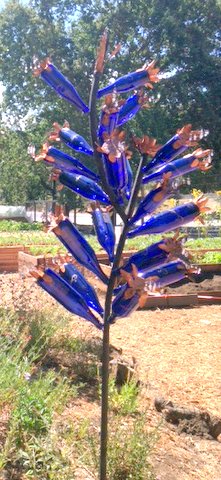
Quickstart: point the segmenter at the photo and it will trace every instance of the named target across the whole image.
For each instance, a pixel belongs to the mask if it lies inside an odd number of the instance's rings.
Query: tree
[[[140,67],[146,60],[157,59],[163,72],[168,74],[162,79],[158,92],[161,96],[160,106],[142,111],[140,117],[129,123],[127,133],[145,131],[163,143],[174,133],[175,129],[191,121],[194,127],[203,126],[211,132],[205,143],[206,148],[213,146],[215,152],[214,163],[219,170],[218,155],[220,147],[219,133],[220,127],[220,91],[217,80],[220,76],[220,33],[221,9],[218,1],[208,0],[202,3],[198,0],[178,0],[168,1],[152,0],[146,1],[118,0],[81,0],[81,2],[32,0],[30,6],[24,5],[17,0],[10,0],[0,15],[0,79],[6,88],[3,108],[9,116],[24,117],[30,110],[39,121],[46,121],[49,129],[54,120],[62,123],[67,117],[74,129],[88,138],[89,133],[83,117],[77,113],[40,82],[33,78],[31,68],[36,54],[41,58],[50,55],[55,63],[78,88],[80,94],[87,103],[88,99],[86,93],[89,89],[93,60],[99,35],[106,25],[110,31],[110,44],[121,42],[121,52],[105,71],[104,82],[120,71],[122,74]],[[206,189],[208,185],[208,178],[217,188],[218,178],[214,179],[211,171],[207,177],[196,175],[196,181]],[[168,96],[168,84],[170,92]]]
[[[13,131],[8,128],[1,127],[0,148],[1,148],[0,167],[1,172],[0,181],[1,201],[14,205],[23,204],[28,200],[35,200],[39,198],[45,198],[46,193],[48,190],[47,183],[45,180],[45,168],[42,164],[41,168],[37,169],[33,161],[27,153],[27,146],[30,142],[30,137],[27,133],[20,131]]]
[[[98,1],[85,5],[78,28],[86,39],[86,34],[90,37],[91,27],[96,30],[102,25],[109,27],[111,39],[122,44],[122,51],[114,65],[114,70],[124,73],[131,69],[138,68],[147,60],[155,58],[159,61],[161,70],[168,73],[159,84],[160,105],[151,110],[146,110],[142,112],[134,127],[144,129],[150,134],[157,137],[160,141],[165,142],[174,132],[177,126],[192,122],[195,128],[202,125],[210,132],[204,146],[215,148],[214,164],[216,168],[220,169],[218,158],[220,147],[220,138],[219,133],[221,125],[220,107],[221,101],[221,93],[218,80],[221,73],[220,38],[221,7],[219,1],[206,0],[203,4],[198,0],[180,0],[167,1],[155,0],[149,1],[139,0],[135,2],[129,0],[114,2],[110,0]],[[219,180],[214,179],[213,172],[205,177],[201,175],[196,178],[206,190],[208,184],[208,177],[215,186],[219,185]],[[111,76],[112,72],[108,71],[106,75]]]

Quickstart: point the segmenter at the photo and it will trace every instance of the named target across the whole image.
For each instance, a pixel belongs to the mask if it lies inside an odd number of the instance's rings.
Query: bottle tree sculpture
[[[111,267],[109,277],[103,272],[93,249],[74,225],[62,215],[53,218],[50,228],[72,256],[76,262],[95,274],[106,287],[105,304],[103,308],[93,287],[72,262],[68,261],[55,271],[49,268],[42,272],[35,272],[38,284],[71,312],[91,322],[102,331],[103,339],[102,372],[101,438],[100,457],[100,480],[107,480],[108,399],[109,359],[109,343],[110,325],[119,318],[128,316],[139,306],[148,303],[148,296],[158,289],[188,276],[192,271],[182,250],[182,245],[177,233],[161,240],[134,254],[122,265],[122,255],[126,239],[141,235],[169,232],[175,230],[193,220],[200,217],[200,213],[208,210],[206,199],[202,198],[160,213],[154,211],[174,192],[173,179],[197,169],[206,170],[211,166],[211,151],[197,147],[199,140],[205,135],[201,129],[193,131],[191,125],[184,126],[163,146],[158,146],[155,140],[145,135],[141,138],[134,138],[133,143],[140,155],[140,160],[134,180],[129,161],[132,152],[127,149],[125,133],[121,127],[137,114],[148,100],[148,88],[152,89],[159,80],[159,71],[154,62],[144,65],[141,69],[118,78],[115,82],[99,90],[99,82],[102,75],[105,60],[107,43],[107,33],[103,32],[96,60],[88,107],[82,100],[74,87],[48,59],[38,65],[33,73],[40,77],[62,97],[80,111],[89,116],[91,137],[89,143],[81,136],[70,128],[66,121],[62,127],[55,123],[53,129],[36,160],[42,160],[52,167],[54,176],[60,183],[91,201],[91,213],[98,241],[107,252]],[[122,220],[122,231],[117,246],[110,216],[111,207],[115,210]],[[154,187],[137,206],[138,193],[142,183],[159,182]],[[74,152],[93,157],[96,168],[95,172],[86,167],[83,162],[73,156]],[[49,141],[60,141],[70,148],[70,154],[66,154],[54,146],[50,146]],[[97,119],[97,102],[99,98],[103,102]],[[194,147],[194,152],[182,155],[189,147]],[[142,225],[136,223],[143,219]]]

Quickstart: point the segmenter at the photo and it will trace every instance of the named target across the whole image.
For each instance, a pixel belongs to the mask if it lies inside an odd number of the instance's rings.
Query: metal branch
[[[133,188],[131,195],[130,201],[129,201],[127,209],[127,216],[129,220],[132,215],[136,203],[137,197],[141,184],[143,174],[142,169],[143,171],[143,166],[146,165],[147,159],[147,154],[142,154],[142,158],[141,158],[137,172],[134,183]]]
[[[119,269],[120,263],[129,227],[128,222],[124,224],[123,230],[121,234],[116,252],[107,290],[105,303],[104,320],[103,346],[102,357],[102,396],[101,419],[101,439],[100,462],[100,480],[107,480],[107,452],[108,430],[108,394],[109,372],[109,355],[110,357],[109,347],[110,327],[108,321],[111,314],[111,308],[113,292],[118,269]],[[147,156],[144,154],[141,159],[135,180],[130,202],[128,206],[128,219],[132,214],[136,201],[142,178],[142,168],[146,161]]]

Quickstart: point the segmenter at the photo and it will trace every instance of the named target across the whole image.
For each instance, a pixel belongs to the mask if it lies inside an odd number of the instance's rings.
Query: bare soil
[[[211,305],[184,309],[146,310],[133,313],[130,318],[118,320],[111,328],[111,344],[118,349],[122,349],[124,357],[130,359],[133,355],[136,359],[139,377],[145,386],[142,391],[141,403],[147,414],[147,420],[150,430],[157,427],[159,431],[159,438],[151,458],[152,463],[158,480],[221,480],[221,439],[213,440],[185,433],[179,434],[176,426],[165,422],[161,413],[154,408],[154,398],[162,396],[180,406],[191,409],[195,407],[221,417],[221,373],[220,362],[221,340],[221,306]],[[29,280],[23,280],[17,275],[5,275],[0,277],[0,290],[7,299],[8,305],[15,300],[16,292],[25,292],[31,309],[36,304],[41,309],[45,304],[58,305]],[[62,417],[66,420],[76,421],[87,416],[93,421],[99,422],[99,405],[90,395],[84,394],[79,397],[63,412]],[[70,330],[74,336],[89,340],[94,339],[100,341],[101,333],[88,323],[76,317],[70,316]],[[200,285],[200,290],[210,289],[211,279],[207,280],[209,284]],[[221,286],[215,283],[214,290],[219,290]],[[188,284],[175,288],[190,288]],[[21,300],[21,295],[17,294],[17,301]],[[81,475],[81,480],[87,479]]]
[[[165,290],[169,293],[186,294],[197,294],[203,291],[209,293],[221,291],[221,275],[217,274],[214,274],[207,272],[199,274],[194,276],[192,282],[186,279],[173,285]]]

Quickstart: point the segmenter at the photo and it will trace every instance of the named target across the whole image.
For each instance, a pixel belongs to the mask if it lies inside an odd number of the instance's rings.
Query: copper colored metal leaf
[[[110,55],[110,60],[111,60],[120,52],[121,48],[121,44],[119,42],[114,48]]]
[[[103,71],[105,58],[107,45],[107,31],[105,30],[101,38],[100,43],[98,50],[97,55],[95,66],[95,72],[102,73]]]

